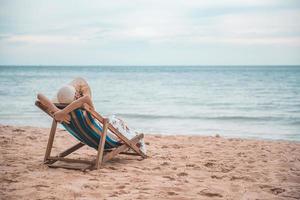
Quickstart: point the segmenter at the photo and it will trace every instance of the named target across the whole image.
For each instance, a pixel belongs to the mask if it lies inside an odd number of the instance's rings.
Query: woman
[[[91,98],[91,91],[89,86],[87,82],[82,78],[78,77],[68,84],[60,88],[55,98],[51,102],[48,98],[41,94],[38,94],[37,97],[41,102],[43,104],[48,107],[49,111],[53,114],[55,119],[60,122],[65,121],[63,122],[69,123],[70,119],[70,115],[66,114],[73,110],[75,109],[73,108],[79,107],[86,103],[93,107],[94,108]],[[56,107],[53,103],[56,103],[69,104],[68,106],[61,110]]]
[[[47,106],[47,107],[52,114],[54,114],[54,118],[59,122],[63,122],[70,123],[70,116],[68,113],[77,108],[82,106],[85,102],[89,105],[94,108],[91,98],[91,90],[87,82],[82,78],[78,77],[68,84],[60,88],[56,96],[52,102],[46,97],[42,94],[38,94],[37,97],[43,105]],[[125,136],[129,139],[131,139],[136,136],[136,133],[129,129],[129,128],[124,121],[112,115],[108,118],[110,123],[119,131]],[[61,110],[56,107],[53,103],[70,104]],[[139,144],[141,150],[146,153],[145,145],[143,139],[142,139]],[[108,131],[107,135],[116,140],[120,140],[112,132]],[[96,119],[94,120],[99,123]]]

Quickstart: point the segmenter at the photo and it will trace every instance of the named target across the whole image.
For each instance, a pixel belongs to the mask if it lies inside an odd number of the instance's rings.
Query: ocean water
[[[300,141],[300,66],[182,66],[75,66],[0,66],[0,124],[25,125],[49,127],[51,122],[49,117],[34,106],[37,92],[43,93],[51,99],[60,86],[69,82],[74,78],[80,76],[86,79],[92,88],[93,98],[97,111],[105,116],[114,114],[124,119],[134,129],[147,133],[173,134],[210,135],[218,134],[222,136],[233,137],[295,140]]]

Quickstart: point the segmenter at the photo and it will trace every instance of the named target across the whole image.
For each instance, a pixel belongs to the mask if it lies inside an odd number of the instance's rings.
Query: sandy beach
[[[222,137],[176,136],[146,135],[145,139],[150,158],[143,160],[133,156],[120,155],[112,161],[105,164],[102,169],[84,172],[81,171],[49,168],[42,163],[48,137],[49,129],[43,128],[27,127],[0,126],[0,199],[300,199],[300,142],[252,140],[240,139],[227,139]],[[76,142],[66,131],[60,129],[57,133],[52,154],[54,154]],[[93,149],[85,147],[71,156],[89,159],[93,159],[96,153]]]

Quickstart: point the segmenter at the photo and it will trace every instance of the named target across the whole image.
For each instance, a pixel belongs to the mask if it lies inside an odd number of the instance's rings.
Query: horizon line
[[[285,66],[290,67],[300,67],[300,64],[226,64],[222,65],[218,64],[214,65],[215,64],[206,64],[208,65],[203,64],[185,65],[175,65],[167,64],[161,65],[157,64],[151,65],[135,65],[137,64],[131,65],[122,65],[118,64],[114,65],[112,64],[104,65],[106,64],[81,65],[75,64],[77,65],[67,64],[63,64],[61,65],[57,64],[53,65],[43,64],[31,64],[33,65],[25,64],[26,65],[18,64],[0,64],[0,67],[211,67],[209,66],[214,67],[220,66],[225,67],[237,67],[241,66],[250,67],[266,67],[270,66],[274,67],[276,66],[281,67]]]

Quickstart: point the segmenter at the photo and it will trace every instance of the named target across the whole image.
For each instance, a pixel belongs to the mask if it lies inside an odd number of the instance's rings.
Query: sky
[[[112,1],[94,0],[85,1],[73,0],[0,0],[0,65],[287,65],[300,65],[300,0],[164,0],[116,0]]]

